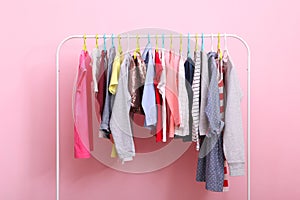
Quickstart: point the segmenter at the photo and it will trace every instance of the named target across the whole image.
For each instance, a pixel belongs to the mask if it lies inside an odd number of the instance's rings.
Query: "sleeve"
[[[240,176],[244,175],[245,160],[244,149],[244,137],[242,123],[242,119],[241,104],[242,94],[237,75],[233,67],[226,77],[226,85],[225,83],[226,91],[226,96],[225,119],[225,123],[226,125],[224,131],[224,140],[223,138],[224,146],[224,151],[225,157],[229,165],[230,175],[233,176]]]
[[[110,79],[109,92],[114,95],[116,94],[116,92],[118,84],[118,73],[120,66],[120,57],[121,56],[117,55],[114,60],[113,65],[112,71]]]

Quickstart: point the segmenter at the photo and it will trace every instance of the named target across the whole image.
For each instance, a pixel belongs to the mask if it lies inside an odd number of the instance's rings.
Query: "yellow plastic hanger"
[[[195,38],[196,42],[195,47],[195,51],[198,51],[198,34],[196,32]]]
[[[182,34],[180,34],[180,49],[179,50],[181,56],[182,53]]]
[[[99,47],[98,42],[98,38],[99,38],[98,34],[96,34],[96,48],[98,48]]]
[[[86,53],[87,50],[86,39],[86,34],[84,34],[83,37],[84,40],[83,49]]]
[[[122,55],[122,50],[121,41],[121,37],[122,36],[118,35],[118,49],[119,55]]]
[[[136,40],[137,40],[136,43],[136,49],[134,53],[134,59],[136,59],[137,53],[140,53],[140,49],[139,38],[140,38],[138,34],[137,33]]]
[[[220,33],[218,33],[218,39],[217,52],[218,50],[220,61],[222,58],[222,52],[220,46]]]

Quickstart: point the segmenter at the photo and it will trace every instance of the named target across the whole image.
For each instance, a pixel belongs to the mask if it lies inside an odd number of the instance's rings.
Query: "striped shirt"
[[[200,64],[200,51],[196,51],[195,53],[194,51],[194,57],[195,65],[193,81],[192,87],[193,93],[192,115],[193,122],[192,125],[192,141],[197,142],[197,143],[198,145],[199,136],[198,137],[199,129],[199,115],[200,105],[199,101],[200,93],[200,73],[201,69]],[[197,150],[199,150],[199,148],[197,144]]]

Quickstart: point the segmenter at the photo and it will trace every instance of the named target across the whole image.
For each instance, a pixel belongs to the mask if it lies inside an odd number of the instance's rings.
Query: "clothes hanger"
[[[83,45],[83,49],[86,53],[87,50],[86,39],[86,34],[84,34],[83,37],[84,42]]]
[[[130,42],[129,34],[127,34],[127,53],[131,52],[130,51],[130,50],[129,46]]]
[[[187,56],[190,57],[190,33],[188,33],[188,39],[187,43],[188,43]]]
[[[179,53],[181,56],[182,52],[182,34],[180,34],[180,44]]]
[[[162,47],[164,50],[165,46],[165,42],[164,44],[165,38],[163,33],[162,35]]]
[[[111,37],[111,46],[114,47],[114,34],[112,34]]]
[[[156,33],[156,47],[155,49],[158,53],[158,37]]]
[[[213,34],[211,32],[211,52],[214,52],[213,43]]]
[[[173,35],[171,33],[170,38],[170,51],[172,51],[173,45]]]
[[[96,48],[98,49],[99,48],[98,41],[99,37],[97,33],[96,36]]]
[[[103,46],[104,44],[103,49],[105,52],[106,50],[106,34],[104,32],[103,39]]]
[[[219,66],[218,64],[218,68],[217,72],[218,70],[218,75],[220,79],[219,80],[219,81],[223,80],[222,65],[222,54],[220,42],[220,33],[218,33],[218,39],[217,48],[218,60]]]
[[[122,36],[118,35],[118,51],[119,55],[122,55],[123,52],[122,51],[121,41],[121,37]]]
[[[140,53],[140,47],[139,40],[139,36],[137,33],[136,40],[136,49],[134,53],[134,59],[136,59],[137,55],[137,53]]]
[[[148,32],[148,44],[152,43],[151,42],[150,38],[150,34]]]
[[[204,33],[202,31],[201,42],[201,51],[204,52]]]
[[[195,39],[196,40],[195,47],[195,52],[199,51],[198,50],[198,34],[196,32]]]
[[[220,45],[221,47],[220,42],[220,33],[218,33],[218,40],[217,51],[219,55],[219,59],[222,60],[222,53],[221,49]]]
[[[228,55],[227,42],[227,35],[228,34],[224,33],[224,47],[223,56],[223,60],[227,60],[229,53]]]

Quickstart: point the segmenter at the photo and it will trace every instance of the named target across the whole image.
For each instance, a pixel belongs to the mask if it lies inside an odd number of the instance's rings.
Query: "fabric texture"
[[[114,141],[118,156],[122,162],[132,160],[135,155],[135,148],[133,139],[131,126],[129,114],[131,105],[131,100],[132,102],[131,96],[128,90],[128,78],[129,74],[128,72],[130,67],[134,65],[134,61],[129,54],[126,54],[124,59],[120,68],[120,73],[115,100],[112,110],[111,121],[110,120],[111,131]]]

